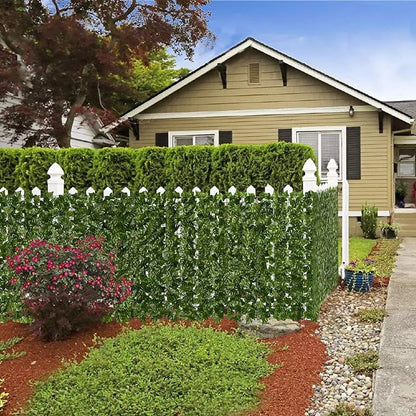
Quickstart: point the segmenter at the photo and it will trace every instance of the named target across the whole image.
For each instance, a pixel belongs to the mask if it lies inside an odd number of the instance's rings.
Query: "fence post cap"
[[[310,171],[312,172],[316,172],[317,169],[315,164],[312,159],[309,158],[305,163],[303,167],[303,171],[305,172]]]
[[[293,190],[292,186],[288,185],[286,185],[283,190],[286,193],[290,194],[294,191]]]
[[[237,190],[235,186],[231,186],[228,190],[228,194],[229,193],[233,195],[235,195],[237,191]]]
[[[328,170],[334,170],[338,169],[338,166],[335,160],[331,158],[327,166]]]
[[[54,175],[63,175],[64,173],[63,168],[62,170],[61,166],[57,163],[56,162],[52,164],[48,170],[47,173],[49,176]]]
[[[269,184],[267,184],[265,188],[265,193],[270,194],[268,195],[273,195],[274,191],[274,188]]]

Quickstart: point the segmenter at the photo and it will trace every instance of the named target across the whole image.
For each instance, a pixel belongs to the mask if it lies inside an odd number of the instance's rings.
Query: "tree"
[[[190,58],[197,43],[202,40],[208,41],[214,38],[207,28],[207,14],[202,8],[210,0],[0,0],[0,99],[5,99],[10,94],[19,95],[19,102],[0,111],[0,123],[15,131],[15,137],[23,137],[28,145],[44,143],[53,136],[60,147],[69,147],[70,135],[75,116],[86,107],[100,115],[106,121],[110,121],[112,105],[106,106],[103,96],[111,102],[112,97],[132,96],[132,84],[125,81],[134,73],[133,64],[139,60],[147,63],[151,54],[169,45],[175,53],[183,52]]]
[[[132,107],[154,95],[188,74],[190,70],[186,68],[175,68],[176,63],[174,55],[169,55],[165,47],[159,50],[150,54],[146,63],[141,60],[136,60],[133,62],[132,69],[128,77],[119,80],[126,83],[126,91],[120,96],[114,94],[107,102],[111,106],[112,110],[118,113],[123,113]]]

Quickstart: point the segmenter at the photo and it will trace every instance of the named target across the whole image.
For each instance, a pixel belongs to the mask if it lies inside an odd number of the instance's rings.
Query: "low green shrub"
[[[193,416],[200,415],[216,416],[239,413],[256,406],[261,385],[258,380],[272,371],[272,366],[264,359],[269,353],[268,347],[250,337],[240,337],[216,331],[210,328],[153,325],[138,330],[125,332],[113,339],[99,340],[100,347],[92,350],[80,364],[72,363],[45,381],[36,383],[34,394],[30,400],[28,408],[23,414],[27,416],[59,416],[63,415],[80,416],[108,415],[115,416],[138,415],[144,416],[167,415]]]
[[[379,368],[378,357],[378,352],[375,350],[370,350],[363,353],[359,353],[351,357],[346,357],[346,363],[351,366],[354,372],[359,374],[363,374],[367,376],[371,376],[373,372]]]
[[[363,309],[359,311],[359,320],[362,322],[367,322],[378,323],[382,322],[387,315],[387,314],[386,310],[378,308],[374,308],[370,309]]]
[[[14,337],[4,341],[0,341],[0,365],[2,361],[11,360],[25,355],[26,353],[23,351],[17,352],[13,350],[11,352],[7,352],[7,349],[13,348],[12,347],[23,339],[22,337]]]
[[[14,191],[18,186],[16,186],[16,179],[14,173],[19,160],[20,155],[23,151],[23,149],[16,149],[2,148],[0,151],[0,188],[4,187],[10,192]]]
[[[114,255],[105,253],[102,239],[89,237],[84,240],[77,241],[73,246],[63,246],[51,244],[40,240],[30,242],[29,246],[17,250],[14,256],[8,257],[8,265],[17,275],[9,282],[19,287],[22,299],[29,315],[34,319],[32,326],[36,333],[45,341],[66,339],[71,332],[80,328],[100,321],[103,316],[113,309],[116,304],[124,301],[131,292],[130,285],[133,285],[123,277],[117,278],[113,261]]]
[[[361,211],[361,227],[363,234],[365,238],[375,239],[376,237],[378,225],[377,222],[378,208],[374,205],[363,204]]]
[[[352,404],[340,403],[340,404],[336,406],[336,408],[328,413],[327,416],[372,416],[374,415],[372,411],[368,408],[364,409],[358,409]]]

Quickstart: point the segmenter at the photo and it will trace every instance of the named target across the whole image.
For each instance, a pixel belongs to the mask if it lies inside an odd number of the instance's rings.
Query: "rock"
[[[252,322],[247,322],[245,316],[243,316],[240,322],[239,327],[240,331],[245,334],[253,335],[261,339],[274,338],[290,333],[295,332],[301,329],[301,325],[297,322],[288,319],[283,321],[276,320],[275,318],[270,318],[267,322],[263,323],[262,321],[256,319],[251,321]]]

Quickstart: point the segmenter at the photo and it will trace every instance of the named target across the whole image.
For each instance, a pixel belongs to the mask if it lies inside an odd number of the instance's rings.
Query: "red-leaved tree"
[[[195,45],[202,40],[209,41],[214,37],[207,29],[207,13],[202,8],[210,0],[0,0],[0,100],[7,101],[8,105],[0,113],[0,124],[14,131],[14,138],[22,137],[27,145],[44,145],[53,138],[60,147],[69,147],[70,135],[75,116],[86,108],[93,111],[106,121],[116,117],[113,101],[120,103],[120,96],[130,100],[137,92],[131,91],[131,83],[126,81],[132,74],[132,63],[139,59],[145,62],[150,54],[168,45],[176,52],[183,52],[191,58]]]

